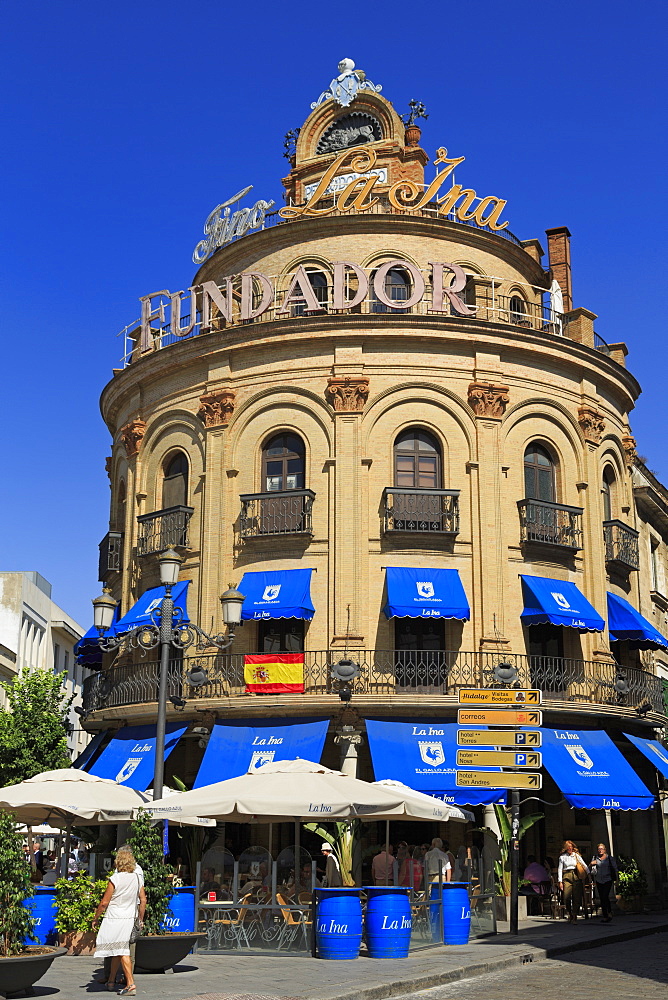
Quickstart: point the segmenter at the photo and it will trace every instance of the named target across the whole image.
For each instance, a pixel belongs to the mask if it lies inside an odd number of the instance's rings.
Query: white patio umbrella
[[[421,818],[444,822],[452,821],[457,822],[475,822],[475,817],[473,813],[460,807],[449,805],[441,800],[422,792],[413,789],[399,781],[388,779],[384,779],[374,783],[377,787],[399,790],[404,797],[406,804],[411,810],[410,814],[414,818]],[[424,816],[415,816],[415,811],[424,811]]]
[[[197,815],[235,822],[279,822],[291,820],[328,821],[374,816],[381,819],[406,815],[405,797],[396,789],[384,789],[307,760],[298,759],[290,761],[271,762],[244,775],[186,792],[179,796],[150,802],[144,807],[155,817],[178,821],[187,816]]]

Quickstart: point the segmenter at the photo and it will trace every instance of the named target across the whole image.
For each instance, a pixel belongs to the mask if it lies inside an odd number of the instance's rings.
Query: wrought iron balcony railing
[[[119,532],[109,531],[99,544],[99,564],[98,581],[105,582],[110,573],[120,572],[121,568],[123,536],[123,533]]]
[[[520,519],[520,542],[526,543],[544,544],[577,551],[582,548],[582,508],[531,499],[518,500]]]
[[[627,570],[639,570],[639,547],[638,542],[639,532],[618,520],[603,521],[606,563],[618,566]]]
[[[379,695],[450,697],[453,705],[459,687],[490,687],[495,684],[494,670],[500,655],[493,653],[452,651],[348,650],[347,655],[360,664],[360,676],[351,682],[353,694],[373,701]],[[648,671],[606,662],[504,653],[503,660],[515,666],[520,684],[542,689],[545,701],[594,704],[632,709],[649,702],[654,712],[666,714],[661,679]],[[245,695],[244,656],[235,652],[172,659],[168,676],[168,694],[186,698],[191,703],[200,699],[239,697]],[[84,683],[83,706],[88,712],[137,704],[157,703],[159,664],[157,660],[120,665],[87,678]],[[285,695],[289,698],[336,694],[336,686],[331,676],[331,665],[341,657],[341,650],[304,652],[304,695]],[[196,665],[206,669],[208,680],[201,688],[190,688],[185,675]]]
[[[288,535],[301,534],[312,535],[312,508],[316,494],[310,489],[271,492],[241,495],[240,534],[242,538],[246,538],[269,535]]]
[[[169,508],[138,516],[137,520],[139,526],[137,544],[137,555],[142,556],[163,551],[171,547],[180,548],[189,548],[188,527],[194,508],[182,506],[174,506]]]
[[[428,489],[388,487],[384,492],[384,532],[424,532],[456,535],[459,531],[459,490]]]

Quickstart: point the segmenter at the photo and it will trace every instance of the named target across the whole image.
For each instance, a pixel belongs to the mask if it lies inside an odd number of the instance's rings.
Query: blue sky
[[[666,150],[665,5],[647,0],[630,8],[617,0],[563,0],[559,5],[519,2],[448,5],[390,0],[337,5],[306,2],[226,5],[208,0],[118,0],[112,5],[71,0],[0,0],[0,82],[4,99],[0,273],[3,358],[0,425],[5,458],[0,497],[3,536],[1,568],[38,570],[54,584],[54,597],[86,627],[90,622],[90,599],[97,594],[97,544],[108,528],[108,483],[103,467],[110,439],[99,415],[98,396],[122,352],[116,333],[138,314],[138,296],[159,288],[187,288],[194,269],[190,257],[208,211],[242,187],[253,183],[255,197],[281,199],[283,134],[302,123],[343,56],[351,56],[403,114],[411,97],[427,104],[422,143],[431,154],[440,145],[467,160],[457,177],[479,191],[507,198],[510,229],[523,239],[543,238],[548,227],[567,225],[572,232],[574,303],[598,313],[597,330],[608,342],[627,341],[629,366],[645,389],[631,422],[641,451],[664,481],[668,481],[665,435],[666,354],[665,333],[666,201],[662,183]]]

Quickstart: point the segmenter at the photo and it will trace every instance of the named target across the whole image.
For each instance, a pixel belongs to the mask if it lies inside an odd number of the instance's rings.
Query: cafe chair
[[[290,947],[298,935],[301,928],[304,941],[304,946],[308,949],[309,943],[308,933],[312,922],[308,919],[308,915],[301,910],[290,908],[283,895],[278,892],[276,898],[280,909],[283,922],[277,941],[277,950]]]
[[[209,947],[221,947],[223,937],[233,941],[235,946],[239,948],[243,946],[251,948],[251,941],[245,921],[249,912],[248,908],[251,898],[250,892],[240,901],[241,905],[238,910],[227,910],[228,916],[224,918],[215,917],[209,928]],[[214,911],[218,913],[222,911]]]

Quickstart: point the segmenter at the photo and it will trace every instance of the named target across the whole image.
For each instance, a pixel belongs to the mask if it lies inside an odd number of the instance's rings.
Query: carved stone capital
[[[122,428],[121,435],[126,451],[127,457],[130,458],[136,456],[138,452],[146,430],[146,423],[139,419],[130,422]]]
[[[578,421],[583,432],[585,439],[599,445],[603,433],[605,429],[605,421],[601,413],[589,406],[581,406],[578,411]]]
[[[622,437],[622,445],[626,454],[627,464],[631,467],[637,460],[636,441],[634,437],[630,435]]]
[[[502,418],[509,400],[509,386],[495,385],[490,383],[476,381],[471,383],[468,388],[468,401],[469,405],[477,417],[494,418],[498,419]]]
[[[235,390],[215,390],[207,393],[200,397],[200,407],[197,414],[207,428],[226,425],[234,411],[235,403]]]
[[[362,412],[369,393],[369,378],[362,376],[333,376],[328,378],[328,384],[325,390],[325,395],[327,400],[336,412]]]

